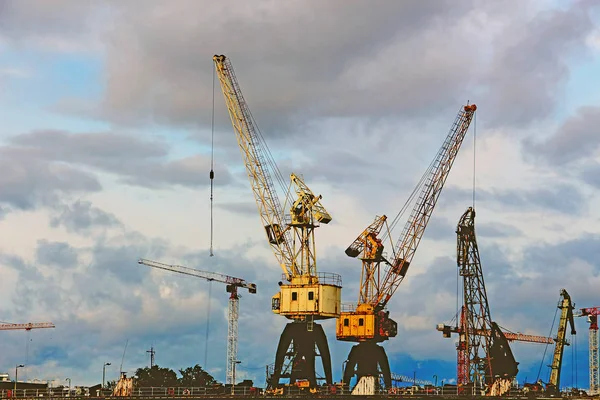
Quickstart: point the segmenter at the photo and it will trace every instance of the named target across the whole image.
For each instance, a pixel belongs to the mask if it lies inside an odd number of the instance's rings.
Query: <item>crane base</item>
[[[332,374],[330,353],[326,336],[322,326],[316,323],[303,321],[305,322],[292,322],[287,324],[281,335],[277,350],[273,373],[268,379],[268,387],[271,388],[281,386],[280,379],[289,379],[289,384],[293,385],[298,381],[308,381],[311,387],[317,387],[317,376],[315,366],[316,357],[320,355],[326,382],[328,385],[332,384]]]
[[[385,388],[391,388],[392,384],[391,373],[387,356],[385,350],[374,341],[366,341],[353,346],[350,352],[344,370],[343,379],[344,385],[349,385],[352,378],[356,376],[357,382],[364,376],[375,376],[378,384],[380,374],[383,375],[383,379]]]

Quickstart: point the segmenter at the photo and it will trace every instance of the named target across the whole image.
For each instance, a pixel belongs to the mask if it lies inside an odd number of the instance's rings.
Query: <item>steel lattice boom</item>
[[[0,324],[0,330],[29,330],[36,329],[51,328],[55,328],[55,324],[48,322],[44,322],[42,323],[35,323],[13,324]]]
[[[234,364],[237,360],[238,338],[239,300],[238,288],[246,288],[251,294],[256,294],[256,284],[247,282],[243,279],[230,276],[218,273],[203,271],[177,265],[170,265],[146,259],[139,259],[137,263],[155,268],[178,273],[199,278],[226,284],[226,291],[230,293],[228,310],[228,327],[227,346],[226,375],[226,383],[231,385],[235,384],[234,379]]]

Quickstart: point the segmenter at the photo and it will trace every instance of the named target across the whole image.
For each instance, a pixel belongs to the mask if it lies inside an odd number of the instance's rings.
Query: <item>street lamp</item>
[[[231,394],[234,395],[234,391],[236,379],[236,364],[240,364],[242,362],[238,360],[234,360],[233,362],[232,360],[233,365],[232,372],[233,372],[232,381],[232,389]]]
[[[434,387],[437,387],[437,384],[438,376],[434,374],[433,376],[434,380],[435,384],[434,382]]]
[[[111,365],[111,363],[104,363],[103,366],[103,372],[102,385],[102,389],[104,389],[105,385],[105,367]]]
[[[66,377],[68,378],[64,379],[69,382],[69,398],[71,395],[71,378]]]
[[[18,364],[20,365],[16,365],[15,370],[15,379],[14,388],[14,392],[13,396],[16,397],[17,384],[18,376],[18,368],[22,368],[25,366],[22,364]]]

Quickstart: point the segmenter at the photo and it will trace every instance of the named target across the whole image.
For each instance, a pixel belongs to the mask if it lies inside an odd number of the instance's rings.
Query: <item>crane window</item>
[[[314,300],[314,293],[313,291],[309,291],[308,294],[308,300],[310,301]]]
[[[363,318],[359,318],[359,326],[363,326],[364,324],[364,320]]]
[[[347,327],[349,326],[349,318],[345,318],[344,321],[344,326]]]
[[[292,301],[297,301],[297,292],[292,292]]]

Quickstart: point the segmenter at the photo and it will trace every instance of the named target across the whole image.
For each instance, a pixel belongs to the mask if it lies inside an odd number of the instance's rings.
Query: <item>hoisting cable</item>
[[[212,279],[209,279],[209,285],[207,313],[206,331],[205,338],[205,347],[204,362],[203,369],[208,370],[207,360],[208,358],[208,341],[209,337],[210,317],[211,293],[212,289]]]
[[[477,112],[475,112],[474,115],[473,140],[473,181],[472,206],[474,210],[475,208],[475,201],[476,179],[476,126]]]
[[[212,102],[211,129],[211,169],[209,174],[210,182],[210,257],[214,256],[213,249],[213,195],[214,167],[214,127],[215,105],[215,70],[213,67]]]
[[[538,372],[536,380],[536,382],[538,381],[541,373],[542,367],[544,363],[545,357],[549,344],[546,344],[543,355]],[[555,313],[550,331],[548,335],[548,337],[551,337],[553,329],[556,319],[558,312],[558,307],[555,311]]]

